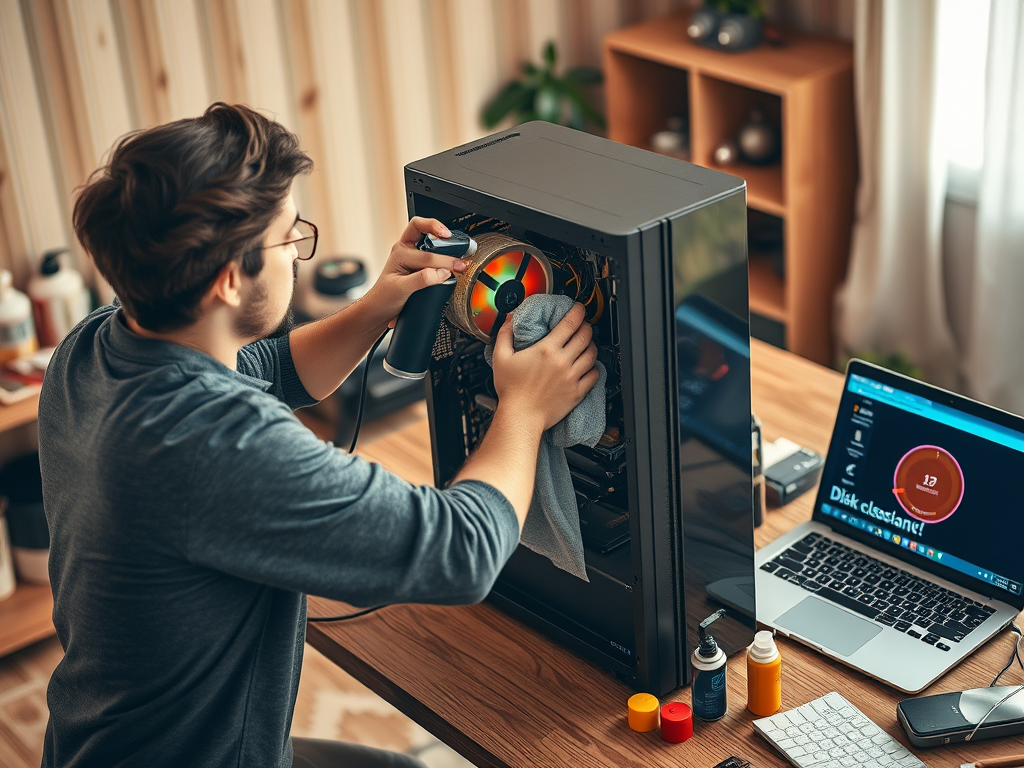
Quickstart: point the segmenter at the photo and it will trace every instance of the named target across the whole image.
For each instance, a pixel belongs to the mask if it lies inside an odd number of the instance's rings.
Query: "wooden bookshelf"
[[[751,253],[749,264],[749,299],[750,311],[785,324],[787,316],[784,280],[777,273],[767,257]]]
[[[750,252],[750,312],[783,325],[787,349],[827,366],[833,362],[832,306],[835,293],[845,274],[849,250],[857,169],[853,96],[853,53],[849,43],[785,30],[781,46],[763,45],[743,53],[729,53],[698,46],[685,35],[689,12],[618,30],[605,37],[604,48],[609,138],[646,149],[653,134],[664,129],[669,116],[688,116],[692,162],[714,168],[713,151],[725,139],[734,138],[756,105],[782,130],[782,161],[766,167],[739,163],[719,170],[745,179],[748,206],[782,220],[784,231],[784,276],[780,276],[766,255]]]
[[[0,657],[54,634],[55,630],[52,621],[52,594],[49,585],[34,585],[18,582],[15,593],[9,598],[0,602]],[[9,405],[0,405],[0,433],[31,423],[37,419],[38,394]]]

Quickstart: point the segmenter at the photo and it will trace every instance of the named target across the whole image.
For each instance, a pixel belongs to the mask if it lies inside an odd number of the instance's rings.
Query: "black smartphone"
[[[913,745],[921,747],[938,746],[962,742],[981,723],[971,741],[1024,734],[1024,686],[994,686],[907,699],[897,704],[897,718]]]

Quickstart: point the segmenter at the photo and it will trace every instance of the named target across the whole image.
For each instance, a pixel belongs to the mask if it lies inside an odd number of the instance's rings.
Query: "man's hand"
[[[511,319],[505,321],[495,341],[493,361],[495,388],[500,402],[481,444],[454,480],[478,480],[489,483],[503,494],[513,506],[521,529],[530,506],[542,433],[566,416],[584,397],[597,382],[600,373],[594,368],[597,354],[589,324],[584,323],[585,309],[577,303],[545,338],[528,348],[517,352],[513,351]]]
[[[417,250],[416,244],[420,236],[427,233],[442,237],[450,236],[449,230],[438,220],[413,217],[398,243],[393,246],[384,270],[373,287],[358,301],[331,316],[296,329],[289,336],[291,352],[297,373],[308,393],[317,400],[328,397],[356,367],[385,328],[392,324],[412,293],[421,288],[443,282],[454,272],[463,272],[470,262]]]
[[[421,251],[415,247],[422,234],[432,234],[439,237],[449,237],[451,233],[447,227],[438,220],[413,217],[407,226],[400,240],[393,245],[384,269],[374,285],[366,294],[365,303],[371,304],[375,313],[379,313],[385,324],[395,320],[411,294],[419,289],[443,282],[449,278],[452,272],[462,272],[469,267],[470,261]]]
[[[513,349],[511,317],[504,323],[496,339],[493,358],[494,382],[500,405],[511,409],[527,418],[538,418],[546,431],[563,418],[580,402],[598,380],[599,373],[594,367],[598,352],[592,341],[592,327],[584,322],[585,308],[577,302],[548,335],[531,346],[516,353]]]

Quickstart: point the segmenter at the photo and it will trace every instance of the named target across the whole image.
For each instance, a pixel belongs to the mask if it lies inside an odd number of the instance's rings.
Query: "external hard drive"
[[[912,744],[921,748],[963,742],[976,730],[970,741],[1024,734],[1024,686],[992,686],[902,700],[897,706],[898,719]]]

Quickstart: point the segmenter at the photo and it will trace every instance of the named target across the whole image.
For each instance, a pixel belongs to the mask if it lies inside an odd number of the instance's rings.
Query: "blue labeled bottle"
[[[721,609],[701,622],[699,626],[700,644],[691,657],[695,675],[692,691],[693,715],[703,721],[712,721],[720,719],[725,716],[728,710],[727,689],[727,657],[714,638],[707,630],[711,624],[726,613],[725,609]]]

